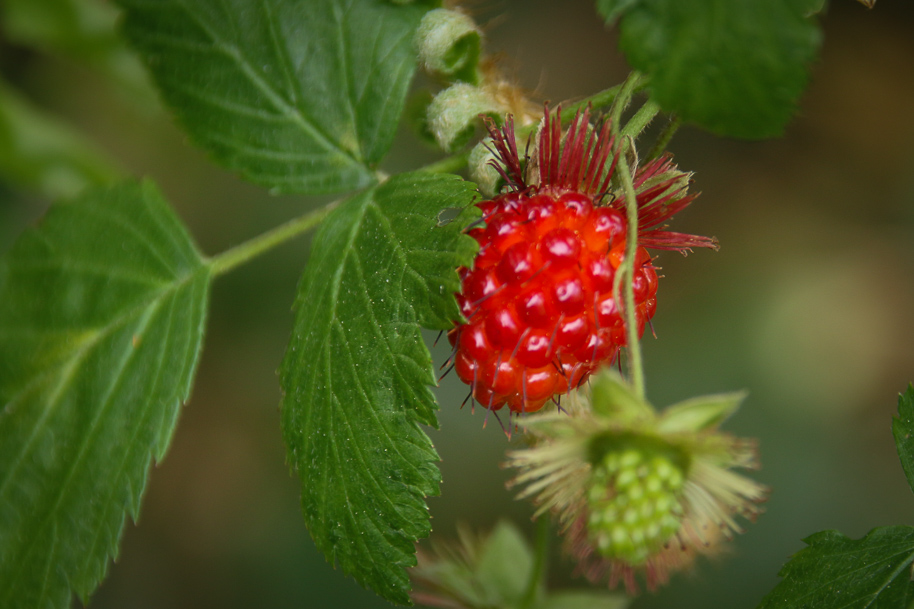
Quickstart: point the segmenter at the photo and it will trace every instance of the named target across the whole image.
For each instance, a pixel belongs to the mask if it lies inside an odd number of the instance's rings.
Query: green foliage
[[[898,408],[899,414],[898,418],[893,418],[892,429],[897,451],[910,488],[914,491],[914,385],[910,385],[905,393],[900,395]]]
[[[145,102],[152,92],[142,66],[130,50],[117,29],[118,10],[107,0],[4,0],[0,5],[0,16],[3,32],[9,40],[21,45],[33,46],[43,51],[77,59],[110,76],[119,84],[124,86],[133,101]]]
[[[397,175],[382,185],[352,197],[327,217],[315,237],[310,260],[297,293],[295,329],[280,372],[284,393],[282,425],[290,462],[301,476],[303,512],[313,539],[331,563],[339,562],[344,571],[391,602],[408,603],[408,579],[404,569],[415,564],[414,542],[430,532],[425,496],[438,494],[437,454],[419,424],[436,426],[435,401],[429,386],[436,383],[431,357],[423,343],[419,327],[444,328],[460,315],[453,294],[460,288],[456,268],[471,263],[476,243],[461,232],[472,214],[465,213],[444,226],[437,219],[442,208],[467,206],[475,198],[474,185],[453,176],[413,173]]]
[[[88,191],[75,202],[54,206],[38,227],[25,232],[0,262],[0,469],[0,606],[8,608],[68,607],[74,590],[85,600],[105,574],[109,560],[117,556],[117,544],[128,514],[135,520],[152,460],[160,460],[168,447],[181,404],[187,399],[200,351],[210,275],[181,224],[151,182]]]
[[[537,564],[533,551],[519,530],[508,521],[500,521],[488,536],[478,537],[465,530],[461,531],[459,544],[436,546],[438,557],[424,559],[414,574],[419,582],[416,594],[418,602],[428,600],[429,606],[440,606],[435,600],[441,599],[441,606],[456,606],[455,601],[462,607],[512,609],[623,609],[629,605],[630,599],[626,595],[604,591],[547,591],[535,570],[543,568],[543,564]],[[536,582],[531,592],[531,582]]]
[[[850,539],[835,531],[823,531],[803,540],[809,545],[796,554],[780,573],[784,580],[763,599],[759,609],[858,609],[906,609],[914,599],[914,584],[911,580],[911,568],[914,563],[914,528],[901,526],[877,528],[860,540]]]
[[[817,23],[808,15],[816,3],[805,0],[762,2],[755,0],[704,0],[685,2],[678,0],[600,0],[597,8],[608,21],[620,17],[621,47],[633,67],[649,75],[651,94],[666,111],[673,112],[718,134],[749,138],[761,138],[779,135],[794,113],[797,101],[807,83],[809,66],[817,54],[821,36]]]
[[[118,173],[112,163],[66,124],[46,115],[34,108],[11,88],[0,82],[0,176],[12,183],[41,193],[52,199],[73,196],[87,186],[109,184]]]
[[[362,187],[375,182],[374,167],[391,145],[415,66],[413,34],[427,7],[420,5],[397,6],[378,0],[203,0],[192,2],[185,0],[118,0],[126,10],[125,32],[148,65],[165,99],[192,138],[211,153],[217,161],[276,192],[327,193]]]
[[[536,566],[532,550],[522,534],[514,525],[506,521],[500,521],[487,537],[477,539],[465,532],[462,536],[460,548],[447,549],[452,560],[442,560],[429,566],[426,575],[435,585],[439,593],[444,592],[447,598],[459,599],[465,607],[495,607],[506,608],[519,606],[526,593],[531,574]]]
[[[835,531],[820,532],[804,540],[809,545],[795,555],[780,572],[784,580],[763,599],[759,609],[830,609],[837,607],[848,609],[908,609],[914,602],[914,527],[895,526],[875,529],[859,540],[850,539]],[[893,419],[892,429],[897,450],[910,486],[914,491],[914,439],[914,385],[910,385],[905,394],[899,396],[899,417]]]
[[[116,50],[124,51],[124,45],[115,28],[117,12],[110,4],[97,0],[5,0],[1,8],[5,32],[10,39],[21,44],[31,44],[42,48],[64,51],[88,58],[99,58]]]

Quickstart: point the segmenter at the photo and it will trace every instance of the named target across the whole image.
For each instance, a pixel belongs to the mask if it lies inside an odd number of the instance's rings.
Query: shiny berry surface
[[[542,192],[533,196],[513,192],[479,204],[485,224],[470,231],[480,247],[473,269],[461,269],[462,290],[457,299],[468,322],[458,325],[448,336],[455,349],[455,369],[459,377],[471,387],[475,401],[495,411],[506,405],[514,412],[535,412],[548,401],[581,385],[599,366],[613,363],[625,341],[623,319],[611,292],[615,275],[624,258],[626,227],[624,214],[618,209],[595,206],[590,196],[568,191],[557,197]],[[657,276],[646,249],[638,248],[634,282],[638,329],[640,334],[656,308]]]

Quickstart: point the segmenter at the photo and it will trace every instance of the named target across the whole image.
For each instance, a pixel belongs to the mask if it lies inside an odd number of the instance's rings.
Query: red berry
[[[493,237],[489,244],[499,255],[479,257],[473,270],[463,276],[464,297],[476,306],[467,314],[468,322],[457,329],[458,376],[473,385],[475,399],[484,406],[498,409],[507,404],[513,412],[531,412],[540,409],[558,390],[563,392],[583,382],[599,365],[611,364],[623,342],[612,339],[612,329],[622,321],[612,298],[612,281],[622,257],[609,255],[621,242],[624,256],[624,233],[613,220],[618,211],[610,215],[577,193],[567,193],[560,197],[544,194],[532,198],[512,197],[509,204],[499,198],[484,203],[491,216],[485,233]],[[636,298],[638,305],[657,290],[653,269],[644,268],[636,273]],[[532,215],[543,222],[517,222],[527,202],[532,208]]]
[[[515,148],[511,118],[503,131],[489,128],[501,160],[503,174],[514,190],[478,204],[486,226],[474,228],[468,232],[481,246],[472,270],[461,269],[462,291],[457,300],[466,319],[448,335],[456,350],[454,364],[458,376],[471,387],[476,402],[495,411],[507,404],[512,412],[534,412],[554,396],[578,387],[600,366],[611,364],[627,341],[623,318],[613,294],[616,271],[625,259],[627,221],[621,197],[606,196],[618,153],[607,123],[599,133],[587,131],[588,112],[577,115],[563,141],[558,119],[546,114],[538,155],[538,184],[526,184]],[[681,250],[715,246],[714,240],[666,231],[656,226],[687,205],[693,197],[686,194],[681,174],[666,156],[634,172],[635,191],[646,195],[639,201],[639,245],[635,259],[633,285],[638,336],[656,311],[657,276],[646,247]],[[650,178],[650,187],[640,188]]]

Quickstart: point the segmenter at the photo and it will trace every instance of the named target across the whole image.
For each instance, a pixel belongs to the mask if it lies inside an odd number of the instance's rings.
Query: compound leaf
[[[762,601],[759,609],[901,609],[909,607],[914,597],[914,583],[911,579],[912,564],[914,560],[914,527],[894,526],[875,529],[859,540],[850,539],[835,531],[820,532],[804,540],[809,545],[796,554],[779,573],[783,579]]]
[[[462,232],[470,213],[464,212],[447,225],[438,220],[443,208],[465,208],[475,197],[475,186],[454,176],[414,173],[397,175],[384,184],[351,198],[327,217],[315,237],[310,260],[299,287],[294,331],[280,371],[284,393],[282,424],[290,462],[301,476],[303,513],[313,539],[327,559],[391,602],[409,604],[407,567],[415,565],[415,541],[431,531],[424,497],[438,493],[437,453],[419,424],[437,426],[434,398],[429,386],[436,383],[431,357],[421,338],[420,326],[444,329],[460,316],[453,294],[459,290],[458,266],[471,264],[476,243]]]
[[[277,192],[326,193],[366,186],[375,180],[373,168],[390,147],[416,64],[412,38],[426,7],[419,3],[402,6],[380,0],[117,0],[126,9],[125,32],[144,59],[167,101],[190,136],[224,165]]]
[[[135,520],[152,460],[161,460],[170,442],[180,406],[188,397],[202,339],[210,275],[181,224],[151,182],[89,190],[71,203],[54,205],[38,226],[26,231],[0,261],[0,606],[7,608],[70,607],[73,591],[86,600],[104,575],[110,559],[116,558],[118,541],[128,514]]]
[[[719,134],[749,138],[761,138],[780,135],[794,113],[798,98],[807,85],[809,66],[818,52],[821,36],[818,25],[810,15],[812,8],[822,4],[805,0],[758,1],[754,0],[658,0],[616,1],[600,0],[597,7],[610,22],[620,16],[621,47],[633,67],[649,75],[652,96],[663,108]]]

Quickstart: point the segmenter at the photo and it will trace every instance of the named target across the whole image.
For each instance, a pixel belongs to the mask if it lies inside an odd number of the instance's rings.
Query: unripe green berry
[[[679,531],[683,512],[680,494],[684,485],[683,471],[671,458],[650,448],[640,446],[609,450],[593,467],[587,497],[589,510],[588,523],[589,534],[595,546],[604,557],[621,560],[631,565],[641,565],[662,548],[665,543]]]

